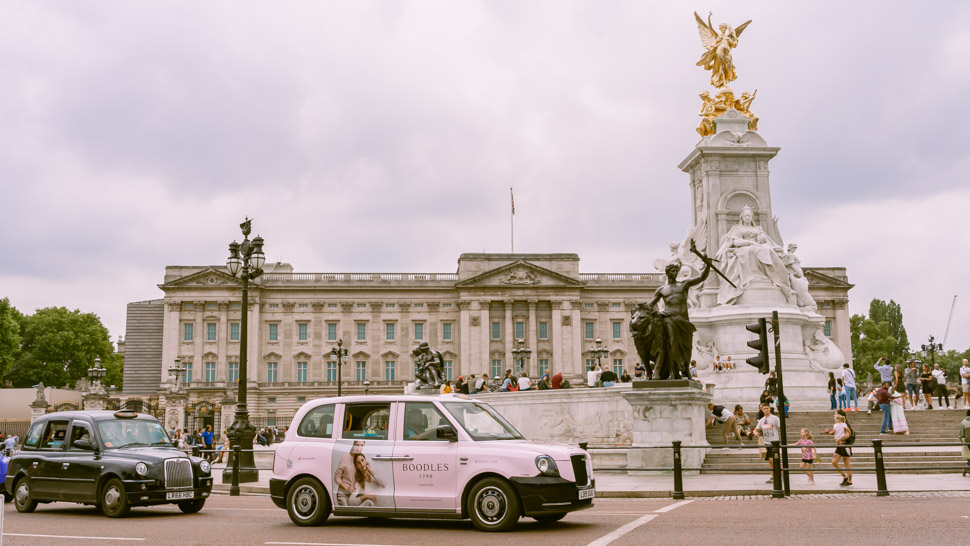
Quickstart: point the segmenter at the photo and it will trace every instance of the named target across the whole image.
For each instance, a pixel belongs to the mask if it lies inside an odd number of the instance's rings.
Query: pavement
[[[765,473],[739,474],[684,474],[683,487],[686,497],[709,497],[754,495],[771,495],[774,485],[765,481],[771,476],[766,466]],[[600,472],[595,473],[597,498],[670,498],[673,487],[673,473],[640,473],[633,475],[623,472]],[[840,487],[841,477],[829,464],[816,465],[815,485],[808,485],[805,474],[792,472],[790,476],[790,488],[793,495],[818,494],[877,493],[876,475],[870,470],[854,473],[852,487]],[[936,474],[887,474],[887,490],[891,493],[900,492],[970,491],[970,476],[964,477],[960,472]],[[269,494],[269,479],[272,473],[269,469],[259,470],[259,481],[239,485],[242,494]],[[215,463],[212,472],[217,476],[213,491],[229,493],[230,481],[220,483],[225,464]]]

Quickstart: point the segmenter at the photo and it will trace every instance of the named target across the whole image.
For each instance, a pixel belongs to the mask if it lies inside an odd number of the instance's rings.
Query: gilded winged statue
[[[750,24],[750,20],[734,28],[724,22],[715,30],[710,19],[710,12],[706,23],[698,14],[694,12],[702,44],[706,51],[696,64],[707,70],[711,70],[711,84],[716,88],[721,88],[737,78],[733,63],[731,50],[738,45],[738,38],[746,27]]]

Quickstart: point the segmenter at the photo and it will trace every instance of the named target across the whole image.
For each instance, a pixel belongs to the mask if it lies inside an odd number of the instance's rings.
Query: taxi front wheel
[[[486,478],[475,484],[469,494],[467,510],[474,525],[479,529],[485,531],[506,531],[512,528],[518,520],[521,510],[520,500],[516,492],[507,481],[497,478]]]
[[[106,482],[102,489],[100,498],[101,500],[100,504],[103,514],[112,518],[125,517],[129,512],[131,507],[128,502],[124,487],[120,480],[114,478]]]
[[[316,526],[326,522],[331,512],[330,502],[327,494],[320,482],[313,478],[305,477],[298,480],[290,487],[286,497],[286,506],[288,514],[292,522],[299,526]]]

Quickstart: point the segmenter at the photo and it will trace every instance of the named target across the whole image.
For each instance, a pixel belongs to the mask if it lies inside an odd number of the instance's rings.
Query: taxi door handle
[[[413,460],[413,457],[407,455],[401,456],[390,456],[376,455],[372,458],[375,460],[382,461],[409,461]]]
[[[69,467],[70,463],[62,463],[62,467],[63,469],[67,469]]]

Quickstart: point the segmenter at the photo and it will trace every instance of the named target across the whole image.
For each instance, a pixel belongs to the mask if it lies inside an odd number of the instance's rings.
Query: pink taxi
[[[590,455],[577,447],[529,441],[487,404],[464,395],[400,396],[360,396],[320,399],[306,403],[296,414],[283,442],[277,448],[269,491],[276,506],[286,509],[293,523],[303,526],[320,525],[332,514],[340,516],[470,519],[478,529],[489,531],[508,531],[522,515],[544,522],[560,521],[568,512],[591,507],[595,493]]]

